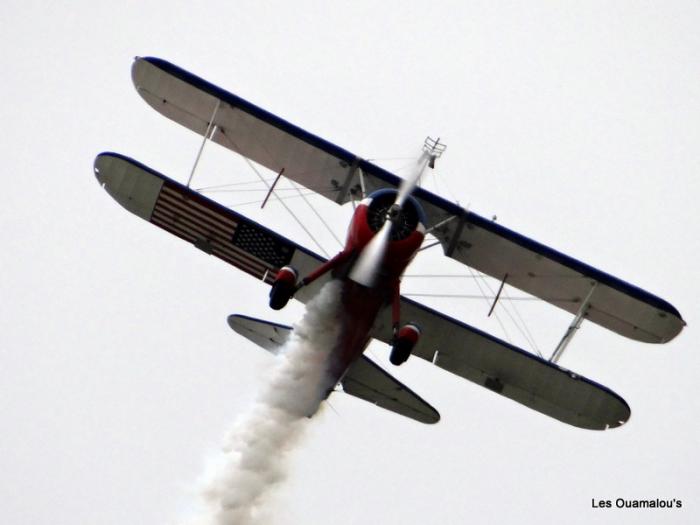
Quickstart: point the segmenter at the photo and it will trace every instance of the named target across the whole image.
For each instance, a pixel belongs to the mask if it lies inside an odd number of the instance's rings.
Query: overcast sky
[[[341,394],[331,396],[331,406],[309,422],[305,437],[290,458],[289,477],[274,496],[277,523],[551,523],[695,523],[699,518],[697,491],[700,479],[696,344],[700,147],[700,5],[696,2],[386,2],[353,2],[351,8],[320,2],[4,2],[0,4],[2,163],[0,310],[0,522],[8,524],[178,524],[196,503],[195,482],[231,422],[252,402],[274,359],[228,329],[226,315],[236,312],[283,322],[293,322],[302,311],[298,304],[277,313],[268,309],[267,287],[122,210],[95,182],[91,162],[101,150],[122,152],[180,181],[185,181],[200,144],[198,137],[149,108],[133,89],[129,70],[134,55],[162,57],[362,157],[373,158],[398,174],[427,134],[440,135],[449,147],[428,187],[515,230],[657,294],[676,306],[690,326],[665,347],[640,344],[586,323],[560,363],[615,390],[632,406],[632,419],[617,431],[593,432],[566,426],[414,358],[393,373],[441,411],[442,422],[424,426]],[[518,306],[543,353],[549,355],[571,318],[546,304]],[[255,175],[232,154],[210,146],[193,185],[252,180]],[[435,299],[429,304],[501,337],[506,337],[484,302]],[[312,248],[278,204],[272,202],[261,215],[251,204],[236,209]],[[591,499],[682,499],[682,510],[591,509]],[[465,270],[428,249],[412,272],[457,273]],[[471,290],[468,279],[407,282],[413,292]],[[351,212],[348,207],[326,211],[339,237],[344,234]],[[388,368],[388,349],[377,343],[369,351]],[[251,192],[222,199],[229,204],[262,198]],[[331,253],[339,247],[318,225],[318,235]],[[502,311],[509,337],[523,345]]]

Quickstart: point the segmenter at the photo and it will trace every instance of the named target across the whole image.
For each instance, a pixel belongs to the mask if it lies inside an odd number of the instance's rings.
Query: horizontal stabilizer
[[[433,424],[439,421],[440,415],[434,408],[407,387],[401,383],[364,355],[352,364],[341,380],[344,392],[389,410],[423,423]],[[229,316],[227,320],[229,325],[233,330],[276,355],[289,337],[292,327],[241,315],[235,314]]]
[[[440,419],[439,413],[424,400],[367,357],[363,356],[353,363],[341,381],[344,391],[349,394],[372,403],[383,408],[397,413],[423,423],[430,424],[437,423]]]
[[[292,327],[258,319],[238,314],[228,316],[227,321],[230,327],[236,332],[270,352],[274,354],[278,354],[281,348],[286,342],[292,330]]]

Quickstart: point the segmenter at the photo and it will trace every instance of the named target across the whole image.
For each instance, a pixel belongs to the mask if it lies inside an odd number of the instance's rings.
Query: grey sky
[[[696,2],[539,2],[528,6],[512,2],[354,2],[352,8],[320,2],[157,2],[91,3],[3,2],[0,6],[0,63],[3,69],[0,152],[5,189],[2,207],[0,295],[0,522],[10,524],[146,524],[179,522],[194,506],[194,483],[207,459],[215,456],[224,429],[250,403],[271,365],[270,356],[232,333],[224,320],[233,311],[288,323],[301,313],[299,305],[277,314],[266,307],[267,288],[125,212],[95,182],[91,168],[94,155],[107,149],[127,154],[180,181],[187,179],[200,139],[151,110],[134,91],[129,73],[133,55],[159,55],[365,158],[405,157],[414,153],[427,134],[440,135],[449,146],[431,188],[483,215],[497,214],[502,224],[653,292],[676,305],[689,325],[676,341],[661,348],[639,344],[586,324],[560,363],[613,389],[630,403],[633,418],[623,428],[601,434],[568,427],[414,359],[392,372],[442,412],[442,422],[430,428],[340,395],[309,425],[306,438],[291,457],[290,479],[275,494],[279,523],[481,523],[566,521],[573,523],[690,523],[698,521],[698,400],[695,389],[699,359],[693,342],[696,322],[700,152],[700,8]],[[570,319],[552,308],[533,304],[520,308],[544,353],[549,354]],[[214,147],[208,148],[194,185],[255,178],[245,164]],[[436,300],[430,304],[504,338],[484,303]],[[618,498],[681,498],[682,510],[591,509],[591,498]],[[236,209],[312,247],[277,204],[260,214],[253,205]],[[416,271],[458,272],[461,268],[430,251],[416,263]],[[411,283],[414,291],[451,291],[462,282]],[[328,210],[337,233],[344,233],[350,213],[347,209]],[[388,367],[387,349],[373,344],[370,352]],[[381,162],[401,175],[402,161]],[[336,242],[317,228],[329,251]]]

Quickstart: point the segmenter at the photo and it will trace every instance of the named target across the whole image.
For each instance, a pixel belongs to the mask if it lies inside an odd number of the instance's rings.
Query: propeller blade
[[[417,161],[418,167],[409,178],[403,180],[400,186],[398,194],[395,203],[399,208],[402,207],[408,197],[414,190],[421,178],[430,160],[430,155],[424,151]]]
[[[386,220],[379,232],[377,232],[363,250],[350,273],[350,278],[354,281],[365,286],[370,287],[374,286],[377,278],[379,268],[385,253],[393,224],[390,220]]]
[[[363,250],[350,273],[350,277],[353,281],[371,288],[376,282],[379,270],[387,248],[394,222],[401,212],[403,205],[417,185],[431,158],[427,152],[423,152],[417,162],[418,166],[410,178],[404,179],[401,184],[395,201],[387,215],[382,227],[373,237]]]

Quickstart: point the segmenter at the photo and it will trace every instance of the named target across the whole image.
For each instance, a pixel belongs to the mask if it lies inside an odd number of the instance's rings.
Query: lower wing
[[[619,426],[630,418],[630,409],[623,399],[605,387],[409,299],[401,298],[402,318],[418,323],[424,333],[412,353],[442,368],[560,421],[583,428],[602,430]],[[191,243],[196,247],[270,284],[281,266],[292,265],[304,276],[324,262],[323,258],[270,230],[131,159],[114,153],[102,153],[96,158],[94,168],[98,180],[108,193],[124,208],[157,226]],[[373,364],[362,369],[363,382],[359,380],[347,387],[365,400],[371,397],[366,378],[372,376],[374,382],[384,380],[387,386],[376,390],[382,392],[383,400],[369,399],[386,408],[400,395],[414,396],[427,407],[425,418],[440,418],[435,410],[390,376],[383,376],[372,368]],[[389,344],[392,338],[391,316],[388,310],[378,317],[372,336]],[[295,297],[305,303],[322,284],[323,278],[302,289]]]
[[[401,318],[417,323],[421,327],[422,335],[412,353],[442,368],[532,409],[566,423],[585,429],[604,430],[620,426],[628,420],[631,414],[629,406],[621,397],[605,387],[548,361],[403,296],[401,302]],[[391,313],[385,310],[378,318],[371,336],[388,343],[392,340]]]

